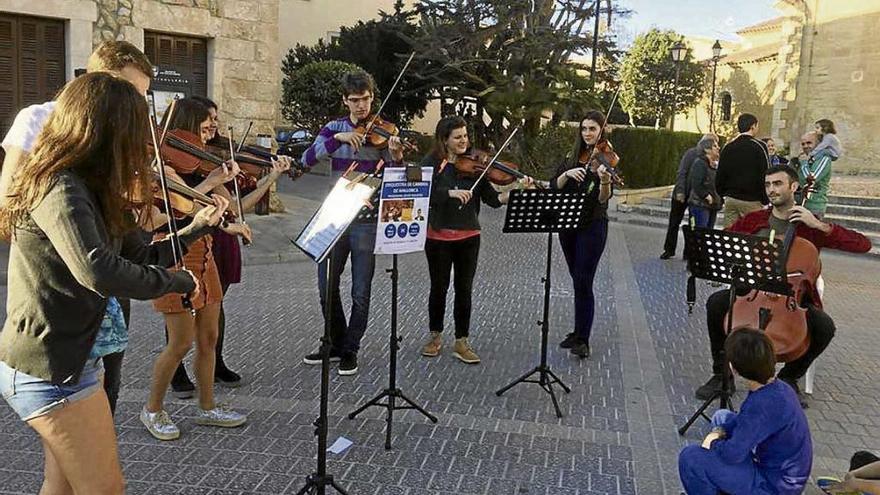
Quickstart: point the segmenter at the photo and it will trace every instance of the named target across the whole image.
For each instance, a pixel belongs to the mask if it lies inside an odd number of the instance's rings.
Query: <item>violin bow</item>
[[[155,112],[153,116],[148,116],[151,137],[154,147],[155,156],[154,160],[158,174],[166,213],[172,252],[172,256],[175,266],[179,265],[181,269],[185,269],[183,250],[178,233],[176,222],[171,205],[167,175],[164,168],[164,162],[161,155],[160,142],[157,133],[157,122],[154,120]],[[196,313],[189,294],[181,294],[182,306],[190,312],[194,318]],[[168,127],[173,116],[176,100],[174,100],[166,112],[167,118],[165,127]],[[153,108],[155,111],[155,98],[153,101]]]
[[[519,131],[520,127],[518,125],[510,134],[504,142],[498,149],[492,159],[488,161],[486,167],[468,191],[472,194],[481,181],[485,176],[494,163],[510,143],[515,135]],[[462,203],[458,208],[462,210],[466,203]]]
[[[232,180],[236,201],[238,206],[240,222],[244,225],[247,224],[244,213],[240,188],[236,177]],[[236,150],[234,147],[234,143],[233,126],[229,125],[227,129],[228,133],[228,142],[231,160],[234,162],[236,158]],[[239,152],[244,143],[244,135],[241,142],[238,146]],[[245,237],[242,240],[244,245],[247,246],[250,244]],[[247,130],[250,131],[250,125]]]
[[[396,89],[399,83],[414,57],[416,51],[413,51],[408,58],[406,62],[399,72],[395,80],[379,108],[374,114],[373,117],[366,126],[367,132],[371,129],[375,121],[379,116],[384,107]]]

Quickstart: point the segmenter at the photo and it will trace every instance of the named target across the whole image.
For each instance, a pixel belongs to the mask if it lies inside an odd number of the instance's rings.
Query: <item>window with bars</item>
[[[0,13],[0,137],[5,135],[18,111],[26,106],[52,100],[66,82],[64,21],[60,20]]]

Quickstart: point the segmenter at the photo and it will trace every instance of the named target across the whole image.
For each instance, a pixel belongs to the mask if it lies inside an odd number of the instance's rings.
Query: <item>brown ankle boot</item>
[[[430,338],[428,342],[423,346],[421,353],[423,356],[430,357],[435,357],[439,355],[442,347],[442,341],[441,332],[432,331],[430,334]]]
[[[455,340],[453,352],[454,356],[468,364],[475,364],[480,363],[480,358],[474,351],[470,345],[467,338],[463,337]]]

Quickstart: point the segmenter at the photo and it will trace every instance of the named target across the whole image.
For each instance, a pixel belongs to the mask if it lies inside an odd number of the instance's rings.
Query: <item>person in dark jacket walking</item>
[[[715,188],[716,169],[720,150],[716,142],[702,140],[698,146],[700,154],[693,162],[689,174],[689,187],[688,206],[690,215],[694,220],[695,227],[714,228],[717,213],[721,206],[721,199]]]
[[[766,144],[755,137],[758,131],[758,120],[753,114],[744,113],[737,118],[737,127],[740,134],[724,146],[720,154],[719,164],[716,176],[716,191],[724,198],[725,210],[725,227],[731,226],[735,221],[753,211],[759,210],[769,202],[764,190],[764,175],[770,164],[770,157]]]
[[[480,358],[470,345],[469,338],[473,282],[476,272],[480,243],[479,211],[481,202],[495,209],[508,202],[509,192],[499,192],[485,178],[478,183],[473,193],[469,192],[475,183],[475,178],[462,176],[455,170],[455,162],[470,149],[466,120],[458,116],[448,116],[441,119],[436,126],[434,150],[423,159],[422,166],[434,168],[434,182],[431,193],[428,231],[425,249],[430,278],[429,309],[429,339],[420,352],[427,357],[437,357],[441,352],[447,294],[450,281],[450,271],[454,271],[454,283],[455,295],[454,303],[455,339],[453,355],[464,363],[475,364],[480,363]]]
[[[718,137],[714,134],[705,134],[696,146],[688,149],[683,155],[680,162],[673,191],[666,238],[663,252],[660,256],[661,259],[669,259],[675,256],[680,226],[687,208],[688,188],[688,175],[692,164],[699,154],[698,146],[705,140],[710,140],[718,145]]]

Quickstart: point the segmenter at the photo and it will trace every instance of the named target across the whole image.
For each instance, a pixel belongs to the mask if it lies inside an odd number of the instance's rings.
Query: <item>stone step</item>
[[[668,211],[658,207],[643,207],[633,207],[631,211],[625,212],[619,211],[613,212],[609,211],[609,216],[611,221],[658,228],[666,230],[668,222]],[[872,230],[860,230],[865,236],[869,238],[873,246],[871,250],[868,254],[880,258],[880,228],[876,228]],[[721,226],[721,219],[720,217],[717,225]],[[661,214],[657,212],[664,212]]]
[[[827,215],[835,215],[853,217],[865,217],[869,218],[880,219],[880,205],[867,204],[867,205],[858,204],[829,202],[827,210]],[[644,198],[642,204],[661,207],[667,210],[671,207],[671,198]],[[833,198],[844,198],[839,196]],[[871,200],[874,198],[866,198]]]

